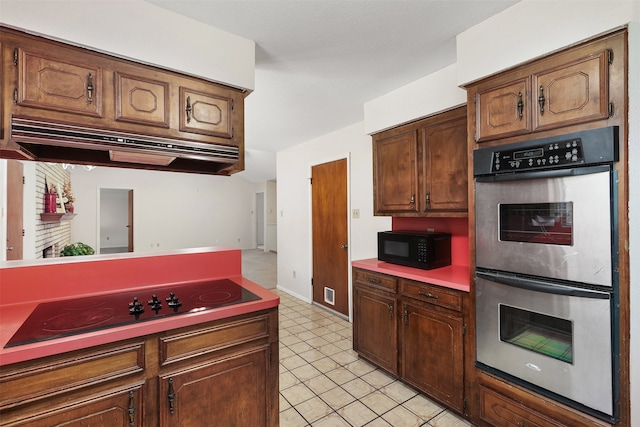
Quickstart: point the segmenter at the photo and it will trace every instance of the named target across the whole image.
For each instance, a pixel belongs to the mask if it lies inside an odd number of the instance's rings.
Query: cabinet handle
[[[175,394],[173,386],[173,379],[169,377],[169,384],[168,395],[167,395],[169,403],[169,409],[171,414],[173,414],[175,409],[174,404],[175,398]]]
[[[134,427],[135,406],[134,401],[134,392],[130,390],[129,395],[129,404],[128,409],[129,421],[129,425],[130,427]]]
[[[388,304],[389,315],[389,319],[393,320],[393,304],[391,303]]]
[[[526,423],[523,421],[519,421],[517,424],[518,427],[526,427]]]
[[[186,112],[186,119],[187,123],[190,123],[191,119],[192,108],[190,100],[190,96],[187,96],[186,101],[185,114]]]
[[[522,93],[520,92],[518,92],[518,97],[517,110],[520,121],[523,117],[523,110],[524,106],[522,98]]]
[[[415,194],[413,194],[411,195],[410,204],[414,205],[412,204],[415,204]]]
[[[431,193],[427,192],[425,194],[426,207],[427,209],[430,208],[430,194]]]
[[[539,95],[538,100],[540,108],[540,114],[542,115],[544,114],[545,98],[544,93],[544,89],[542,85],[539,88]]]
[[[94,89],[93,82],[93,78],[91,73],[89,73],[87,83],[87,92],[88,96],[87,100],[88,104],[92,104],[93,100],[93,93]]]
[[[381,284],[381,280],[376,278],[368,277],[367,280],[367,282],[373,284],[377,284],[377,285]]]
[[[405,325],[408,324],[408,309],[407,304],[404,304],[403,307],[403,321]]]
[[[434,299],[438,299],[439,298],[438,296],[433,294],[429,292],[418,291],[418,294],[425,297]]]

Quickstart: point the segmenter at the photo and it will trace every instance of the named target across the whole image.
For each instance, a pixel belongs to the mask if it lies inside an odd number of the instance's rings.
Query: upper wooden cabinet
[[[374,185],[374,209],[376,215],[413,216],[466,216],[467,204],[467,136],[466,107],[460,107],[419,121],[373,135]]]
[[[607,39],[576,47],[521,66],[509,71],[486,79],[467,88],[469,104],[473,103],[475,107],[475,120],[473,138],[475,142],[481,142],[600,120],[608,119],[613,113],[615,106],[609,95],[610,88],[610,66],[616,59],[614,54],[615,40]]]
[[[18,69],[18,83],[14,91],[14,101],[17,105],[98,117],[102,117],[103,94],[102,75],[102,68],[93,64],[89,56],[80,54],[73,58],[57,57],[55,53],[31,51],[16,47],[14,54],[14,63]]]
[[[233,173],[244,169],[244,91],[184,74],[107,55],[6,28],[0,26],[0,41],[2,61],[1,81],[3,96],[1,108],[3,133],[0,148],[3,157],[11,157],[11,151],[21,153],[19,143],[26,141],[11,139],[12,117],[40,120],[106,132],[113,131],[132,135],[193,143],[198,149],[208,150],[206,144],[231,147],[238,152],[239,161],[212,169]],[[94,164],[109,163],[98,156],[83,158],[58,159],[79,163],[85,160]],[[69,151],[70,156],[83,154]],[[33,157],[39,158],[40,154],[33,151]],[[173,168],[185,167],[183,162]]]

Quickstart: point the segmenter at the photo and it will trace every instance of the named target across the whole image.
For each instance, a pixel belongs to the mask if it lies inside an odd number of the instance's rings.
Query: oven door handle
[[[515,181],[531,179],[542,179],[568,177],[572,176],[585,175],[595,173],[608,172],[611,170],[609,165],[597,165],[599,166],[581,167],[552,170],[541,170],[525,172],[518,172],[498,174],[482,176],[476,176],[475,178],[477,182],[494,182]]]
[[[518,277],[496,273],[480,272],[476,271],[476,277],[490,281],[510,286],[528,290],[554,294],[586,298],[599,299],[610,299],[610,293],[593,290],[557,284],[529,278]]]

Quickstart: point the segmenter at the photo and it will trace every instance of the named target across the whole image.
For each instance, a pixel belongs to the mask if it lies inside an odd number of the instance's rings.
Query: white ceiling
[[[363,120],[363,104],[451,64],[456,61],[455,35],[507,8],[520,0],[146,0],[149,2],[220,29],[256,42],[255,90],[245,100],[245,129],[246,169],[241,175],[254,183],[275,178],[275,152],[326,134]]]

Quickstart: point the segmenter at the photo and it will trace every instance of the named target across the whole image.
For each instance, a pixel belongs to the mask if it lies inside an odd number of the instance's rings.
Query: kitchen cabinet
[[[374,185],[374,209],[376,215],[413,216],[466,216],[467,204],[467,138],[466,107],[461,107],[412,123],[373,135]]]
[[[277,308],[257,312],[154,334],[143,337],[0,367],[0,425],[33,426],[68,425],[148,426],[153,425],[226,426],[233,425],[278,426],[278,317]]]
[[[354,350],[362,357],[391,373],[450,409],[462,414],[465,410],[464,360],[464,332],[465,328],[464,305],[464,292],[430,284],[365,270],[353,267],[354,301],[353,329],[354,333]]]
[[[600,42],[581,46],[523,65],[511,71],[490,77],[467,88],[470,105],[474,104],[475,116],[468,119],[475,121],[473,136],[475,142],[482,142],[583,123],[608,119],[614,112],[614,105],[609,96],[610,80],[610,66],[616,58],[611,47],[605,42]]]
[[[402,345],[401,357],[402,377],[406,382],[423,391],[430,396],[460,413],[464,412],[464,352],[463,348],[464,322],[462,314],[462,297],[461,292],[408,280],[401,279],[402,320],[400,338]]]
[[[125,138],[150,140],[148,147],[155,147],[159,144],[185,143],[193,148],[184,152],[197,157],[211,145],[216,149],[231,147],[239,153],[237,162],[223,162],[222,166],[211,167],[215,173],[230,174],[244,169],[244,103],[245,91],[170,70],[147,65],[13,30],[0,26],[0,40],[2,59],[2,91],[11,96],[2,98],[2,129],[24,125],[11,117],[18,117],[30,124],[34,121],[44,128],[50,123],[60,126],[70,133],[82,130],[84,137],[76,139],[72,150],[54,152],[50,147],[56,145],[49,134],[47,140],[18,136],[12,136],[12,132],[3,132],[0,146],[3,156],[65,162],[109,165],[110,161],[145,164],[144,168],[181,170],[192,167],[208,170],[191,162],[187,167],[182,157],[167,169],[150,155],[133,153],[129,144],[122,151],[115,147],[105,158],[89,151],[84,133],[111,136],[110,141],[120,141]],[[110,132],[119,132],[115,138]]]
[[[532,396],[518,388],[507,384],[487,375],[482,375],[479,389],[481,426],[510,427],[560,427],[569,426],[602,427],[610,425],[587,415],[574,412],[568,412],[564,406],[558,403],[545,402]]]
[[[391,276],[379,274],[358,269],[354,269],[353,274],[354,297],[353,302],[354,320],[353,325],[354,329],[353,340],[354,350],[370,361],[394,375],[398,375],[398,334],[396,286],[397,279]]]

